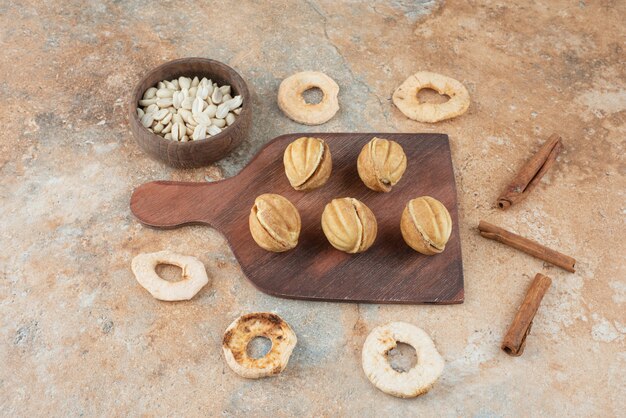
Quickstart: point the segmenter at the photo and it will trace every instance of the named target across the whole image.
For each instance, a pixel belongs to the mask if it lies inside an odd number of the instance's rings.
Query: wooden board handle
[[[206,191],[209,187],[211,196],[219,196],[221,189],[226,181],[212,183],[196,182],[153,181],[142,185],[136,188],[131,197],[130,207],[132,212],[138,219],[142,223],[149,226],[163,228],[175,228],[180,226],[198,223],[204,223],[217,227],[217,216],[222,208],[223,201],[208,198]]]

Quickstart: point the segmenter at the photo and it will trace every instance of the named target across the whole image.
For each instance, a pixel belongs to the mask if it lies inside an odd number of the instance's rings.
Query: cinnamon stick
[[[555,250],[546,247],[534,241],[508,231],[502,228],[481,220],[478,227],[480,233],[483,237],[497,241],[512,247],[557,266],[567,271],[574,273],[576,260]]]
[[[529,193],[535,188],[544,175],[554,163],[562,147],[561,137],[556,134],[552,134],[543,146],[539,150],[522,168],[498,199],[497,204],[501,209],[507,209],[514,204],[526,198]]]
[[[551,279],[543,274],[537,273],[510,327],[502,342],[501,348],[508,354],[514,356],[519,356],[523,353],[526,343],[526,338],[530,331],[534,317],[544,296],[551,284]]]

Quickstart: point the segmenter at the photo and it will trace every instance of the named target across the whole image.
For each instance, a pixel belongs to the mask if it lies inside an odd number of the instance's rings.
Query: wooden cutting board
[[[160,228],[171,228],[197,223],[210,225],[223,233],[248,279],[261,291],[279,297],[327,301],[416,304],[423,303],[447,304],[464,302],[462,261],[458,222],[456,191],[448,137],[442,134],[325,133],[321,134],[288,134],[276,138],[266,145],[238,175],[222,181],[195,183],[158,181],[143,184],[134,191],[130,204],[132,212],[145,225]],[[378,236],[373,246],[363,254],[351,255],[335,250],[324,237],[320,222],[324,206],[336,197],[353,197],[362,201],[374,212],[378,222]],[[263,250],[254,242],[249,231],[248,217],[256,197],[264,193],[277,193],[289,199],[299,210],[302,220],[302,228],[298,247],[285,253],[273,253]],[[429,195],[441,201],[449,210],[453,223],[452,234],[444,252],[433,256],[420,255],[407,246],[402,238],[399,225],[402,211],[409,200],[422,195]],[[332,175],[324,187],[307,193],[293,190],[285,176],[282,158],[286,145],[304,135],[323,138],[329,145],[333,161]],[[377,193],[366,188],[358,176],[356,162],[361,148],[374,136],[394,140],[402,146],[408,158],[407,171],[390,193]]]

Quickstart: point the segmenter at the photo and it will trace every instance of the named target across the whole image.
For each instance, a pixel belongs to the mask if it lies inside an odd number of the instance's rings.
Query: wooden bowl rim
[[[219,133],[201,140],[196,140],[184,142],[169,140],[149,130],[142,125],[136,110],[139,106],[138,101],[134,99],[144,93],[139,91],[142,84],[153,74],[165,68],[174,67],[191,62],[195,62],[203,64],[208,64],[220,66],[226,69],[229,74],[234,78],[238,78],[241,83],[242,87],[241,95],[244,103],[250,102],[250,96],[247,84],[241,75],[231,67],[224,63],[210,58],[194,57],[186,57],[168,61],[148,71],[144,76],[140,78],[133,90],[130,103],[130,111],[131,115],[143,130],[149,135],[167,146],[172,146],[169,144],[174,144],[173,146],[183,148],[204,145],[208,145],[226,136],[228,129],[237,126],[244,113],[248,113],[250,105],[242,106],[242,112],[237,117],[232,125],[229,125]]]

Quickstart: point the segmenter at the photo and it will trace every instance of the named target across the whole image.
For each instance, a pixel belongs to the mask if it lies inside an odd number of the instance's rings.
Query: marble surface
[[[0,414],[7,416],[196,416],[219,415],[282,416],[298,415],[579,416],[623,416],[626,404],[625,157],[626,118],[625,3],[617,1],[490,2],[372,1],[202,2],[182,1],[4,1],[0,2],[1,70],[0,198]],[[157,179],[210,181],[236,174],[268,140],[282,133],[319,131],[445,132],[450,136],[460,203],[460,226],[466,278],[466,302],[456,306],[402,306],[301,302],[274,298],[260,293],[247,281],[220,233],[204,226],[162,232],[141,227],[128,210],[129,195],[138,184]],[[211,57],[232,65],[249,81],[255,111],[251,138],[231,156],[212,167],[177,171],[149,159],[136,145],[127,126],[126,106],[132,87],[145,71],[167,60],[189,56]],[[413,400],[396,399],[374,389],[360,368],[363,339],[374,326],[401,319],[427,330],[447,363],[442,376],[430,393]],[[279,377],[257,381],[243,380],[230,371],[222,357],[220,343],[224,329],[239,314],[261,310],[276,311],[291,324],[299,338],[288,368]],[[391,93],[407,76],[419,70],[437,71],[462,81],[469,90],[473,101],[466,115],[434,125],[409,121],[391,104]],[[129,268],[134,254],[167,249],[197,256],[205,263],[211,283],[190,302],[159,303],[138,285]],[[300,126],[284,117],[275,103],[276,91],[281,79],[299,70],[323,70],[340,84],[340,111],[334,119],[319,127]],[[557,163],[526,202],[506,212],[494,209],[495,198],[523,162],[553,131],[562,134],[565,148]],[[511,358],[498,347],[530,282],[538,271],[554,279],[538,313],[523,357]],[[571,274],[479,236],[475,229],[480,218],[499,224],[577,257],[577,273]]]

